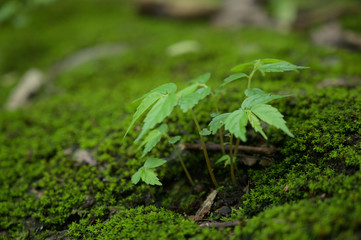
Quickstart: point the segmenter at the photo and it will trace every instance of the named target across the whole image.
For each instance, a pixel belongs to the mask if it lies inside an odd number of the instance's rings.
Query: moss
[[[358,239],[358,230],[361,226],[361,222],[358,216],[361,212],[360,205],[361,197],[359,188],[354,191],[347,191],[347,194],[341,194],[336,197],[329,199],[323,199],[319,197],[308,200],[302,200],[293,204],[285,204],[281,206],[268,209],[257,216],[251,219],[243,226],[235,228],[235,232],[234,239],[281,239],[285,238],[290,239]]]
[[[193,214],[212,187],[201,153],[183,152],[186,164],[201,189],[197,190],[188,186],[183,171],[166,142],[160,143],[151,155],[167,158],[167,167],[158,171],[164,187],[148,189],[145,184],[131,185],[130,176],[144,163],[132,142],[138,131],[133,129],[123,142],[123,135],[136,106],[130,102],[150,89],[165,82],[174,81],[181,87],[190,79],[208,71],[212,73],[211,87],[216,88],[221,80],[229,74],[229,69],[240,62],[267,57],[284,58],[297,64],[310,66],[312,68],[299,74],[294,73],[276,74],[266,78],[256,75],[253,85],[271,92],[294,94],[290,99],[273,103],[280,108],[296,138],[291,139],[272,127],[266,130],[271,142],[279,149],[270,167],[240,167],[237,176],[244,188],[249,180],[250,194],[232,192],[233,219],[251,219],[243,229],[236,227],[235,236],[246,238],[284,237],[351,238],[357,235],[359,204],[361,104],[358,88],[336,87],[317,88],[316,84],[327,78],[359,79],[361,70],[356,63],[361,61],[361,55],[349,51],[319,48],[307,43],[304,36],[297,34],[283,35],[267,30],[261,32],[255,29],[227,30],[209,28],[204,22],[177,22],[136,16],[131,5],[108,0],[106,5],[99,1],[89,2],[58,1],[32,13],[32,22],[24,29],[1,28],[1,50],[0,75],[14,71],[18,77],[28,68],[36,66],[46,71],[58,60],[81,48],[104,43],[123,42],[129,50],[126,54],[88,63],[60,75],[54,84],[51,95],[46,91],[39,93],[32,104],[16,112],[0,111],[0,170],[0,238],[30,238],[65,237],[66,233],[74,238],[84,235],[91,237],[133,236],[135,232],[141,237],[146,233],[159,238],[221,239],[232,236],[232,230],[201,229],[178,214]],[[232,111],[238,107],[247,83],[240,82],[223,90],[221,100],[206,99],[195,111],[203,127],[208,123],[216,101],[221,112]],[[171,135],[183,134],[183,142],[198,142],[198,136],[190,117],[178,110],[168,120]],[[166,46],[185,39],[195,39],[203,46],[199,52],[173,58],[168,57],[165,53]],[[94,167],[77,162],[72,153],[81,148],[93,154],[97,163]],[[215,166],[215,175],[222,185],[230,185],[228,169]],[[0,89],[0,103],[4,102],[11,89],[15,86],[14,82]],[[257,145],[262,141],[260,136],[250,131],[248,145]],[[178,212],[150,207],[139,206],[155,204]],[[69,17],[60,25],[57,20],[64,12]],[[274,226],[274,218],[287,222],[281,226]],[[218,137],[207,137],[208,141],[218,143]],[[209,155],[213,162],[219,157],[219,153]],[[230,194],[228,186],[220,195]],[[181,231],[176,230],[177,223],[183,227]],[[322,215],[329,216],[329,222],[323,219]],[[299,223],[293,215],[301,216]],[[343,218],[352,224],[344,225]],[[138,225],[133,225],[130,221],[137,221]],[[307,230],[301,233],[297,227]],[[45,34],[30,34],[39,31]],[[150,191],[156,196],[153,201]],[[151,228],[144,226],[149,221]],[[338,223],[337,216],[343,216]],[[47,23],[54,27],[49,29]]]

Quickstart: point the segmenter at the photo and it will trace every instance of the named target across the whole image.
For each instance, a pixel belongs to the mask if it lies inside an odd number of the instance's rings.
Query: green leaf
[[[220,128],[224,125],[227,118],[229,117],[230,113],[226,113],[219,115],[213,118],[211,122],[209,123],[209,127],[212,134],[215,134],[219,128]]]
[[[241,104],[242,109],[249,109],[253,106],[257,104],[264,104],[274,100],[291,96],[292,95],[275,95],[267,93],[264,93],[262,90],[258,89],[250,89],[252,90],[247,90],[246,89],[245,94],[249,96],[243,101],[242,106]]]
[[[125,137],[138,119],[156,102],[162,97],[162,95],[173,93],[177,90],[177,86],[173,83],[168,83],[160,86],[152,90],[135,101],[135,102],[141,99],[144,99],[138,107],[133,117],[132,121],[126,132],[123,137]]]
[[[149,133],[146,137],[142,143],[138,148],[145,146],[143,151],[142,158],[156,146],[159,142],[164,134],[168,131],[168,127],[166,124],[162,124],[160,127],[154,130],[149,132]]]
[[[262,135],[267,141],[268,139],[266,135],[263,131],[259,120],[251,111],[246,111],[248,118],[249,122],[250,120],[251,125],[254,129],[256,132],[260,132],[261,136]]]
[[[254,61],[253,61],[241,64],[236,66],[231,69],[232,72],[243,72],[247,69],[254,66],[256,64],[257,60],[256,60]]]
[[[286,125],[286,121],[283,119],[283,115],[275,108],[269,105],[265,104],[259,104],[252,106],[251,111],[258,117],[263,121],[283,131],[287,134],[292,137],[294,137],[294,136],[287,127]]]
[[[236,73],[238,74],[234,74],[230,76],[223,80],[225,81],[220,85],[223,86],[231,82],[232,82],[241,78],[248,77],[248,75],[244,73]]]
[[[268,59],[259,59],[262,64],[267,64],[271,63],[284,62],[288,63],[288,62],[284,60],[278,59],[266,58]]]
[[[139,181],[143,172],[144,168],[145,167],[140,167],[142,168],[139,168],[137,172],[134,174],[133,175],[131,179],[131,181],[133,184],[137,184]]]
[[[247,116],[247,114],[241,109],[240,109],[231,113],[225,121],[225,129],[229,131],[231,133],[237,138],[240,138],[243,142],[247,141],[246,136],[246,126],[248,121]]]
[[[203,128],[201,132],[200,131],[200,135],[205,136],[210,135],[211,134],[211,130],[210,132],[207,128]]]
[[[151,168],[155,168],[160,166],[164,164],[165,162],[166,164],[166,161],[162,159],[156,158],[150,157],[152,158],[148,158],[144,164],[144,168],[148,168],[147,169]]]
[[[141,175],[141,179],[147,184],[152,185],[157,185],[161,186],[162,184],[159,180],[156,173],[155,173],[153,169],[149,169],[145,168],[144,169]]]
[[[171,144],[174,144],[180,140],[182,138],[179,136],[175,136],[171,138],[170,138],[168,142]]]
[[[165,95],[171,93],[175,93],[177,89],[177,88],[176,84],[172,83],[168,83],[161,85],[150,91],[141,97],[133,101],[134,102],[136,102],[144,98],[153,93],[158,93],[162,95]]]
[[[230,156],[228,155],[223,155],[222,157],[218,159],[215,163],[218,164],[224,162],[224,167],[228,166],[229,164],[230,166]],[[236,160],[236,157],[233,157],[233,161],[235,164]]]
[[[307,69],[308,67],[301,66],[297,66],[287,62],[274,62],[276,63],[271,63],[262,65],[256,68],[259,70],[265,72],[282,72],[295,70],[300,69]]]
[[[135,123],[139,118],[141,116],[157,101],[158,101],[161,96],[162,96],[160,93],[154,92],[145,97],[141,103],[138,107],[134,115],[131,123],[126,132],[124,136],[125,137],[129,131],[133,126]]]
[[[192,93],[198,88],[199,84],[197,83],[194,84],[192,84],[192,85],[185,88],[179,91],[176,95],[179,99],[180,98],[191,93]]]
[[[224,155],[218,159],[215,163],[215,164],[219,164],[224,162],[224,166],[226,166],[226,163],[228,160],[230,164],[230,156],[228,155]]]
[[[211,76],[211,74],[210,73],[206,73],[190,81],[193,82],[200,84],[204,84],[207,83]]]
[[[174,108],[177,104],[178,101],[175,94],[174,93],[170,93],[169,95],[162,96],[159,101],[155,104],[149,112],[144,120],[144,124],[142,130],[140,134],[135,141],[137,142],[140,138],[141,138],[150,130],[156,125],[161,122],[168,116],[170,115]]]
[[[179,100],[179,105],[183,112],[186,112],[191,109],[196,105],[197,105],[199,101],[203,99],[211,93],[211,88],[209,87],[205,88],[201,88],[196,91],[196,92],[185,95]]]
[[[254,95],[261,94],[265,94],[265,92],[258,88],[254,88],[252,89],[246,89],[245,91],[245,95],[248,97],[250,97]]]

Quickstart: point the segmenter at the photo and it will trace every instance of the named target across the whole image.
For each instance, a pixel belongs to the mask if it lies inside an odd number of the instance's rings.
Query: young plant
[[[159,86],[137,100],[142,100],[136,111],[130,124],[124,136],[125,137],[129,131],[134,125],[137,120],[143,115],[146,114],[141,132],[135,141],[136,143],[138,141],[158,124],[162,122],[167,116],[169,116],[178,104],[183,112],[190,112],[196,125],[198,131],[203,145],[203,149],[208,169],[213,182],[217,188],[218,184],[214,176],[206,149],[204,140],[201,134],[201,129],[194,113],[192,109],[203,99],[211,93],[211,88],[205,84],[210,79],[210,73],[202,75],[191,81],[191,85],[181,90],[176,93],[177,87],[174,83],[170,83]],[[162,128],[151,132],[146,138],[141,146],[145,146],[145,150],[142,157],[152,149],[160,140],[162,131]],[[176,139],[169,139],[169,141],[173,146],[180,160],[182,166],[191,184],[195,184],[194,183],[187,170],[184,163],[181,159],[180,155],[174,145]]]
[[[148,158],[142,167],[138,169],[138,171],[132,176],[131,180],[133,184],[136,184],[141,180],[150,185],[157,185],[161,186],[162,184],[159,180],[155,171],[153,170],[156,168],[163,165],[166,161],[162,159],[154,158]]]
[[[195,114],[194,115],[193,109],[198,103],[201,100],[208,96],[211,92],[211,88],[208,86],[206,84],[210,78],[210,73],[205,73],[207,74],[202,75],[191,81],[192,85],[184,89],[177,93],[177,97],[180,97],[179,104],[180,107],[184,113],[190,111],[200,137],[201,142],[204,155],[208,170],[212,181],[216,188],[220,187],[214,175],[208,154],[203,136],[209,133],[205,130],[202,131],[198,121]]]
[[[253,75],[258,71],[263,75],[270,72],[280,72],[289,71],[308,68],[307,67],[297,66],[282,60],[276,59],[262,59],[238,65],[231,70],[237,73],[230,76],[224,80],[223,86],[236,80],[244,78],[248,79],[248,87],[245,91],[246,98],[242,103],[240,108],[230,113],[224,113],[213,118],[209,125],[210,130],[214,135],[217,130],[223,126],[231,133],[230,146],[230,159],[237,155],[236,154],[240,140],[246,143],[246,127],[249,121],[254,130],[262,135],[266,140],[268,139],[261,126],[260,120],[261,120],[283,131],[291,137],[295,137],[288,128],[282,114],[275,108],[268,104],[266,104],[274,100],[290,96],[291,95],[275,95],[263,92],[261,89],[255,88],[251,89],[251,83]],[[234,185],[237,184],[235,179],[233,161],[230,161],[231,177]],[[234,155],[232,151],[232,139],[234,135],[237,139]],[[246,72],[248,68],[252,69],[248,75]]]
[[[175,144],[176,143],[180,140],[180,136],[171,137],[167,134],[168,130],[168,128],[167,124],[163,124],[159,127],[149,132],[150,133],[146,136],[141,144],[138,148],[139,149],[143,147],[144,147],[142,158],[152,150],[160,141],[164,136],[168,139],[168,143],[170,143],[173,147],[178,159],[179,160],[184,171],[191,185],[194,185],[194,182],[186,167],[182,158]]]

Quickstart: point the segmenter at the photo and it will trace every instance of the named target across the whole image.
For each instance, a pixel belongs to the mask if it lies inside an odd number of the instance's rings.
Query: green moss
[[[0,111],[0,170],[0,238],[30,238],[43,239],[53,236],[63,237],[67,233],[74,238],[83,236],[111,238],[115,236],[141,236],[146,233],[162,238],[220,239],[230,237],[232,230],[199,229],[196,225],[169,211],[152,207],[137,207],[154,203],[146,184],[131,185],[130,178],[144,162],[132,142],[138,133],[135,128],[123,142],[123,136],[136,106],[130,102],[155,86],[172,81],[183,87],[187,81],[205,72],[212,72],[211,86],[216,88],[232,66],[250,60],[267,57],[283,58],[300,65],[306,65],[312,68],[299,74],[294,73],[276,74],[266,78],[256,75],[253,85],[271,92],[294,94],[287,100],[273,103],[280,108],[296,138],[292,139],[272,127],[266,129],[271,143],[279,149],[269,168],[239,166],[238,177],[243,188],[250,181],[250,193],[236,198],[234,209],[239,209],[232,219],[252,218],[243,229],[237,227],[234,235],[246,238],[284,237],[353,238],[360,223],[355,217],[358,212],[361,154],[360,139],[361,129],[359,88],[333,87],[316,88],[316,84],[328,78],[358,79],[361,70],[356,63],[361,61],[361,55],[349,51],[318,48],[306,42],[305,37],[297,34],[283,35],[267,30],[261,31],[253,29],[227,30],[209,28],[204,22],[181,22],[136,16],[131,5],[111,0],[107,0],[107,5],[100,1],[88,2],[61,1],[30,13],[33,20],[24,29],[2,28],[0,43],[0,75],[14,71],[18,78],[25,70],[35,66],[47,71],[54,63],[79,49],[93,45],[115,42],[124,43],[129,51],[123,55],[91,62],[60,75],[54,83],[51,94],[46,91],[40,93],[30,105],[16,112]],[[172,150],[164,141],[152,151],[152,156],[168,158],[167,168],[159,169],[159,175],[164,187],[151,189],[157,205],[190,215],[194,213],[211,188],[211,184],[202,153],[183,151],[186,164],[194,178],[203,187],[199,192],[188,186],[181,166],[172,155]],[[220,101],[207,99],[195,111],[202,126],[207,126],[216,101],[221,112],[229,112],[239,107],[246,84],[240,81],[223,91]],[[178,110],[168,119],[170,135],[182,134],[184,142],[198,142],[198,135],[190,117]],[[169,45],[185,39],[198,40],[202,47],[199,52],[173,58],[167,56],[164,51]],[[94,154],[97,164],[93,166],[77,162],[72,155],[79,148]],[[214,166],[217,179],[223,185],[229,185],[228,168]],[[0,102],[3,104],[16,81],[0,88]],[[248,145],[258,145],[262,137],[250,131]],[[60,25],[58,20],[64,13],[68,16]],[[218,138],[209,136],[208,141],[218,143]],[[214,161],[221,155],[211,153],[210,158]],[[275,218],[287,223],[275,226]],[[182,225],[182,231],[176,231],[176,224]],[[299,223],[294,216],[295,212],[301,217]],[[342,219],[347,219],[351,224],[345,226]],[[297,226],[307,231],[302,234]],[[322,216],[330,216],[327,222]],[[151,227],[144,226],[149,221]],[[137,226],[130,222],[137,221]]]

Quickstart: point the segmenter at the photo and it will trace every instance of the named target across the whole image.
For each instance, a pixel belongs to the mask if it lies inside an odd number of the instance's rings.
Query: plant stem
[[[233,134],[231,134],[230,139],[230,165],[231,175],[232,181],[235,187],[236,185],[237,187],[236,177],[235,179],[234,171],[233,160],[233,156],[232,152],[233,152],[232,146],[233,138]]]
[[[219,130],[220,141],[222,154],[223,155],[227,154],[225,152],[224,142],[223,137],[222,126]]]
[[[237,139],[234,151],[233,156],[236,157],[237,157],[238,148],[240,143],[240,138],[237,138]],[[236,163],[235,167],[236,171],[238,169],[237,165]]]
[[[252,88],[251,87],[251,81],[253,76],[256,71],[256,69],[259,63],[259,59],[255,64],[253,69],[249,76],[248,77],[248,89]]]
[[[184,171],[185,171],[187,177],[192,186],[194,186],[195,185],[193,180],[186,167],[182,159],[178,150],[174,144],[172,144],[178,158],[182,166]]]
[[[211,177],[212,181],[216,188],[220,187],[219,186],[217,182],[213,173],[213,172],[209,159],[207,151],[203,137],[200,133],[201,131],[201,129],[194,113],[192,109],[190,110],[192,115],[192,116],[197,128],[200,138],[202,145],[203,150],[205,159],[207,164],[208,170]]]
[[[251,81],[254,74],[256,70],[255,71],[255,67],[250,74],[248,78],[248,89],[251,89]]]
[[[224,127],[222,127],[220,128],[219,129],[219,133],[221,148],[222,152],[222,156],[223,155],[227,154],[225,152],[224,144],[223,135],[222,129]],[[214,103],[216,110],[217,114],[219,112],[218,105],[217,106],[217,101],[214,102]],[[213,98],[213,99],[217,100],[218,99],[214,99],[217,97],[212,91],[211,94]]]

